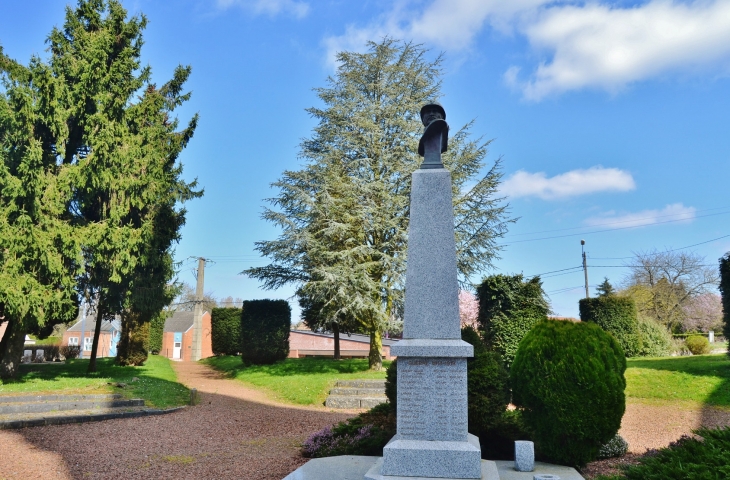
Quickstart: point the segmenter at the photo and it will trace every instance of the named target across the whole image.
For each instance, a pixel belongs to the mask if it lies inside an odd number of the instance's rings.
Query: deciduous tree
[[[639,312],[652,318],[671,329],[676,331],[680,330],[685,317],[684,307],[696,296],[716,291],[719,279],[716,268],[707,264],[705,258],[697,254],[677,251],[654,251],[636,253],[634,258],[627,266],[632,270],[624,282],[624,293],[634,298]]]

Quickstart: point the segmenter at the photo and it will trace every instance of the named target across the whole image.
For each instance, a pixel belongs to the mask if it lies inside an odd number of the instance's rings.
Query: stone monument
[[[405,309],[403,338],[390,351],[398,356],[397,381],[397,433],[384,449],[383,457],[365,474],[365,479],[386,480],[390,477],[405,477],[467,479],[482,479],[481,451],[478,438],[468,433],[467,388],[467,358],[473,356],[473,346],[461,340],[458,300],[458,288],[453,213],[451,174],[442,164],[441,154],[447,150],[448,128],[444,109],[433,102],[421,108],[421,118],[426,128],[417,149],[424,159],[419,169],[412,174],[410,217],[407,257]]]

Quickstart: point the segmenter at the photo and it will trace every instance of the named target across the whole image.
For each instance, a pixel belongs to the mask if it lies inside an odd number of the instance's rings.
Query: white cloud
[[[256,15],[266,14],[273,17],[281,13],[289,14],[299,18],[305,17],[309,11],[309,4],[303,1],[291,0],[217,0],[218,7],[222,9],[226,9],[236,5],[247,10]]]
[[[595,87],[614,92],[629,84],[665,73],[702,68],[730,60],[730,4],[727,0],[705,1],[699,0],[689,3],[670,2],[665,0],[655,0],[640,6],[627,8],[613,8],[605,4],[592,3],[582,6],[560,6],[543,9],[533,22],[524,26],[524,32],[534,48],[552,53],[552,59],[538,66],[533,76],[521,85],[525,98],[538,101],[548,95],[576,89]]]
[[[600,192],[613,191],[627,191],[635,189],[635,183],[630,173],[614,168],[604,168],[600,166],[595,166],[588,169],[577,169],[548,178],[544,172],[531,173],[521,170],[509,176],[502,184],[499,193],[515,198],[520,197],[535,196],[546,200],[564,198]]]
[[[617,228],[636,227],[645,226],[668,222],[691,222],[696,216],[696,207],[686,207],[681,203],[669,204],[661,210],[645,210],[633,213],[618,214],[612,211],[598,216],[587,219],[583,222],[590,226],[609,226]]]
[[[327,61],[334,66],[336,53],[345,50],[362,50],[367,40],[377,41],[386,35],[405,40],[413,40],[453,51],[463,50],[471,46],[473,39],[483,28],[486,23],[501,31],[511,31],[514,16],[531,10],[551,0],[433,0],[424,9],[422,1],[412,0],[397,0],[392,3],[391,9],[385,12],[368,25],[362,26],[348,25],[343,35],[327,37],[323,40],[327,50]],[[416,11],[423,12],[416,15]]]
[[[344,34],[326,38],[327,59],[333,66],[336,52],[344,50],[361,50],[367,40],[378,40],[385,35],[425,43],[452,52],[472,48],[474,37],[487,27],[506,34],[517,34],[526,37],[533,52],[544,59],[533,68],[523,64],[521,71],[530,72],[522,79],[518,78],[520,67],[512,66],[504,74],[506,83],[521,90],[525,98],[538,101],[548,96],[579,89],[594,88],[615,92],[635,82],[670,73],[726,68],[730,66],[730,0],[650,0],[634,6],[625,6],[617,0],[590,1],[558,0],[396,0],[389,9],[368,25],[348,25]]]

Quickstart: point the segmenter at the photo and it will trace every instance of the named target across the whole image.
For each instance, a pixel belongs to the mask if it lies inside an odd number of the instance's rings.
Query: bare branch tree
[[[685,307],[695,298],[701,295],[716,292],[719,280],[716,266],[707,264],[706,258],[693,252],[659,251],[655,249],[648,252],[634,252],[635,258],[626,265],[632,270],[624,280],[624,293],[633,297],[640,312],[650,316],[661,323],[675,330],[679,329],[686,318]]]

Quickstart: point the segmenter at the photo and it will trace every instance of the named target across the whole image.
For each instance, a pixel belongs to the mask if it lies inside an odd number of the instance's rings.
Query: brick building
[[[289,358],[316,357],[332,357],[334,353],[334,335],[330,333],[319,333],[306,330],[291,330],[289,339],[290,349]],[[354,334],[340,334],[340,353],[342,358],[367,358],[369,353],[370,338],[366,335]],[[390,348],[397,340],[384,338],[382,341],[383,346],[382,350],[383,358],[387,360],[391,360],[396,357],[390,356]]]
[[[166,320],[163,331],[162,347],[159,354],[168,358],[177,360],[192,361],[193,322],[194,322],[193,311],[177,311],[171,317]],[[211,313],[205,312],[202,318],[202,324],[203,336],[202,343],[201,358],[205,358],[213,356],[212,347],[211,324]]]
[[[80,346],[83,358],[89,358],[91,353],[96,322],[96,318],[95,314],[89,314],[85,320],[80,319],[73,325],[64,332],[61,345],[67,345]],[[111,321],[103,320],[102,322],[98,346],[97,347],[97,357],[115,357],[117,354],[117,347],[121,334],[121,318],[117,316]]]

